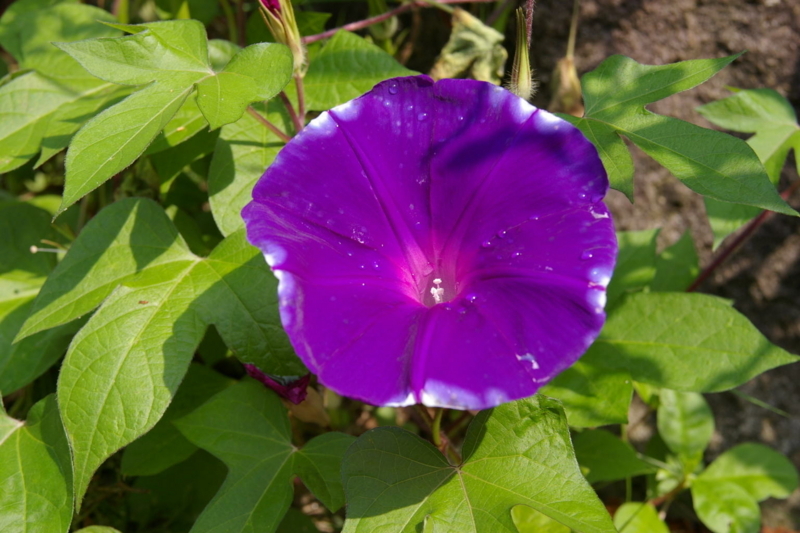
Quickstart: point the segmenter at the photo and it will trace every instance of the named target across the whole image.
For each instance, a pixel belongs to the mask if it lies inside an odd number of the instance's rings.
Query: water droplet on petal
[[[365,269],[365,265],[364,264],[360,264],[362,265],[359,265],[360,270],[361,269]]]
[[[519,252],[514,252],[512,255],[512,257],[516,258],[521,256],[522,254],[522,253],[518,251]]]
[[[589,251],[584,251],[581,256],[582,261],[583,260],[587,260],[592,258],[593,257],[593,253]]]
[[[417,116],[418,121],[423,121],[427,119],[427,113],[421,112],[423,113],[419,113]]]
[[[399,89],[396,82],[392,82],[389,86],[388,88],[388,92],[393,95],[397,94]]]
[[[465,296],[465,300],[470,303],[474,303],[477,300],[478,296],[476,293],[469,293]]]
[[[507,234],[507,231],[503,230],[502,230],[497,233],[497,237],[502,239],[503,237],[504,239]]]
[[[492,246],[492,241],[490,240],[486,240],[482,242],[481,245],[484,248],[488,248]]]
[[[353,253],[349,251],[348,250],[347,255],[348,257],[352,257],[353,255]]]
[[[378,269],[380,269],[380,265],[379,265],[378,261],[373,261],[373,268],[377,270]]]

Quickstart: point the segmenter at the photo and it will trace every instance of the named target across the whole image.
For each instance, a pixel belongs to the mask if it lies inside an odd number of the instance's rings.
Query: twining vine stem
[[[771,211],[764,211],[747,224],[742,232],[728,245],[720,252],[712,262],[702,271],[691,285],[685,292],[695,292],[703,282],[710,277],[723,262],[731,255],[768,219],[775,213]],[[800,179],[795,181],[781,193],[781,197],[787,201],[800,186]]]
[[[300,118],[290,100],[289,99],[287,94],[283,91],[279,92],[279,97],[283,103],[287,110],[289,114],[295,129],[295,134],[299,133],[303,128],[303,123]]]
[[[259,122],[266,127],[273,133],[286,143],[287,143],[292,139],[287,134],[282,131],[275,125],[264,117],[259,113],[251,106],[247,106],[247,112],[252,116]]]
[[[378,23],[382,22],[416,7],[448,7],[447,4],[468,3],[487,3],[496,1],[494,0],[451,0],[421,1],[417,0],[403,4],[382,14],[338,27],[319,34],[307,36],[302,38],[303,44],[308,44],[319,41],[332,36],[339,31],[343,30],[350,31],[356,31]]]
[[[303,77],[301,74],[295,74],[294,77],[296,88],[298,106],[297,113],[299,120],[297,124],[296,123],[297,128],[296,132],[299,133],[303,129],[306,113],[305,96],[304,92]]]

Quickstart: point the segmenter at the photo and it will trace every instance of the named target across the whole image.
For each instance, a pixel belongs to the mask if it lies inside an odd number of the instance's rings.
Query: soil
[[[730,95],[725,86],[745,88],[770,87],[788,98],[797,110],[800,105],[800,0],[672,0],[583,0],[575,58],[579,75],[593,69],[611,54],[624,54],[644,64],[661,64],[690,59],[718,57],[748,50],[743,56],[704,85],[650,106],[651,110],[704,126],[712,126],[695,111],[696,106]],[[774,215],[700,287],[701,291],[729,298],[773,342],[795,354],[800,354],[800,219]],[[800,363],[768,372],[741,387],[742,391],[789,413],[790,419],[755,405],[731,393],[706,395],[716,415],[717,428],[708,459],[738,443],[752,441],[767,444],[788,455],[800,469]],[[702,267],[712,260],[712,235],[706,220],[702,199],[677,181],[672,175],[634,147],[636,193],[633,206],[623,195],[612,191],[608,199],[618,230],[637,230],[661,227],[660,246],[672,244],[688,229],[694,237]],[[557,60],[565,54],[572,1],[544,0],[537,3],[533,29],[532,62],[541,84],[535,103],[545,107],[550,100],[550,76]],[[787,501],[767,501],[763,506],[765,527],[800,529],[800,490]],[[792,156],[782,175],[781,190],[798,177]],[[795,208],[800,207],[800,194],[796,193],[789,201]]]

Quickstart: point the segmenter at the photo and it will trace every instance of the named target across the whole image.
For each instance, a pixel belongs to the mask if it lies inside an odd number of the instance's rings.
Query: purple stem
[[[685,292],[695,292],[703,282],[708,279],[725,260],[730,256],[768,219],[775,213],[771,211],[763,211],[755,218],[747,224],[742,232],[716,256],[714,260],[702,271],[691,285]],[[795,191],[800,187],[800,178],[787,188],[780,196],[785,200],[789,199]]]

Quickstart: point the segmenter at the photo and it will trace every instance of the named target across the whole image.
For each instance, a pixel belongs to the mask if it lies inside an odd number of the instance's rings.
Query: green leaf
[[[707,119],[716,125],[726,129],[740,132],[757,133],[762,131],[767,132],[783,127],[798,130],[797,116],[790,102],[772,89],[760,88],[762,89],[738,90],[732,96],[698,107],[697,111]]]
[[[214,396],[200,408],[175,423],[183,434],[193,443],[220,458],[228,467],[229,473],[224,484],[192,528],[193,533],[223,530],[227,532],[252,531],[256,523],[259,531],[275,531],[291,502],[293,496],[292,479],[298,474],[309,489],[333,512],[345,503],[339,473],[342,455],[354,439],[344,434],[329,432],[314,438],[300,451],[291,444],[291,432],[287,413],[278,396],[256,381],[248,379]]]
[[[712,296],[693,293],[639,293],[630,295],[610,313],[599,339],[589,348],[596,360],[609,368],[626,369],[634,380],[674,390],[701,392],[716,392],[730,389],[771,368],[797,361],[797,357],[773,345],[744,317],[723,300]]]
[[[287,46],[279,44],[260,43],[249,46],[235,55],[222,71],[197,83],[197,103],[210,125],[212,130],[234,122],[241,118],[247,106],[252,102],[271,99],[290,81],[292,73],[292,55]]]
[[[655,261],[656,273],[650,285],[651,290],[655,292],[685,291],[694,281],[699,273],[698,258],[691,232],[687,230],[676,243],[665,249],[657,256]]]
[[[20,166],[37,154],[42,146],[47,147],[42,155],[41,162],[63,148],[70,137],[90,115],[106,105],[114,98],[117,89],[111,84],[95,79],[66,54],[50,43],[55,40],[71,40],[115,35],[119,32],[97,21],[110,21],[114,18],[105,11],[88,5],[63,3],[52,7],[42,4],[12,17],[14,22],[0,27],[0,41],[17,59],[21,70],[38,69],[14,79],[0,89],[0,172],[7,172]]]
[[[610,370],[595,361],[591,353],[587,353],[581,359],[558,375],[554,380],[540,390],[542,394],[556,398],[562,402],[570,427],[594,427],[611,424],[628,423],[628,412],[633,392],[631,379],[627,372]]]
[[[758,157],[746,143],[737,138],[672,118],[646,113],[625,118],[617,124],[618,131],[666,168],[692,190],[713,199],[758,207],[790,215],[797,214],[777,193]]]
[[[761,514],[757,502],[750,496],[746,490],[734,483],[721,483],[695,482],[691,488],[695,511],[702,522],[715,533],[758,533],[761,525]]]
[[[15,299],[27,296],[33,296],[56,265],[55,253],[31,253],[31,246],[42,244],[40,239],[59,240],[50,224],[50,216],[48,212],[29,203],[17,202],[0,202],[0,233],[3,237],[0,241],[0,302],[9,299]]]
[[[728,450],[721,455],[697,478],[697,482],[714,484],[719,483],[732,483],[742,487],[755,501],[762,501],[770,497],[779,498],[787,498],[798,486],[798,473],[796,467],[785,456],[774,450],[761,444],[751,443],[744,443]]]
[[[55,280],[50,301],[61,302],[67,293],[77,304],[58,309],[60,318],[74,313],[78,303],[88,310],[108,295],[100,308],[74,338],[62,367],[58,388],[59,404],[74,458],[76,501],[80,501],[92,474],[105,458],[152,428],[161,417],[169,404],[208,325],[214,324],[226,344],[243,361],[252,362],[268,372],[281,375],[299,375],[306,371],[292,351],[278,318],[276,282],[260,252],[247,244],[243,231],[229,236],[205,260],[191,254],[163,211],[150,201],[139,198],[111,205],[94,219],[109,242],[121,231],[103,223],[104,218],[143,228],[136,238],[149,236],[151,243],[173,240],[168,248],[146,248],[137,256],[135,247],[122,251],[123,266],[139,270],[133,277],[128,270],[112,272],[113,278],[103,277],[92,292],[76,295],[70,290],[77,279],[84,280],[80,270],[50,277]],[[83,264],[83,274],[93,266],[94,254],[85,254],[79,243],[88,232],[88,225],[61,264]],[[152,231],[159,226],[167,230]]]
[[[126,447],[122,457],[121,470],[125,476],[153,476],[187,459],[197,451],[197,447],[187,440],[178,430],[172,422],[190,413],[214,395],[230,385],[232,381],[200,364],[192,364],[175,397],[161,419],[150,431]]]
[[[691,88],[707,80],[739,56],[737,55],[719,59],[686,61],[662,66],[642,65],[629,58],[617,55],[607,59],[595,70],[585,75],[581,81],[585,104],[585,115],[580,122],[574,120],[584,132],[598,132],[587,136],[597,145],[609,175],[614,178],[614,185],[631,197],[633,188],[630,158],[612,132],[626,137],[670,171],[685,184],[697,192],[713,199],[753,206],[793,215],[798,214],[782,200],[769,181],[767,174],[752,149],[739,139],[675,119],[654,114],[645,109],[646,105]]]
[[[656,240],[660,229],[632,232],[617,232],[619,250],[613,276],[607,289],[607,308],[611,310],[625,293],[639,291],[651,284],[656,274]]]
[[[535,396],[480,412],[469,427],[463,448],[464,462],[459,466],[451,466],[434,446],[414,435],[397,427],[382,427],[364,433],[344,456],[343,475],[348,505],[344,533],[387,531],[400,533],[415,532],[425,523],[425,531],[494,532],[517,532],[511,514],[512,507],[520,504],[527,505],[574,530],[583,533],[615,531],[604,507],[581,474],[573,453],[565,416],[558,402],[542,396]]]
[[[5,394],[9,394],[32,382],[53,365],[65,352],[72,337],[82,324],[78,321],[30,336],[17,343],[12,342],[30,312],[33,296],[26,296],[16,299],[0,300],[0,390]]]
[[[665,523],[659,518],[658,512],[654,506],[648,503],[630,502],[622,505],[616,512],[614,516],[614,523],[620,533],[669,533],[669,529]]]
[[[28,14],[40,10],[46,9],[62,3],[77,3],[77,0],[17,0],[9,5],[4,11],[0,20],[0,45],[13,56],[19,55],[21,46],[20,37],[15,27],[17,22]]]
[[[253,186],[272,163],[276,155],[284,145],[282,141],[254,118],[248,114],[235,123],[224,126],[218,139],[209,171],[209,197],[212,213],[219,229],[224,235],[228,235],[244,227],[240,211],[251,199]],[[291,122],[283,106],[276,102],[271,102],[266,109],[260,105],[253,106],[271,121],[285,131],[291,129]]]
[[[88,526],[90,527],[80,529],[75,533],[120,533],[118,530],[111,527],[103,526]]]
[[[773,185],[777,185],[781,171],[791,148],[800,146],[800,130],[794,110],[787,100],[771,89],[742,90],[732,96],[697,108],[700,113],[714,124],[727,129],[756,134],[747,141],[764,165]],[[760,210],[751,207],[724,203],[706,198],[706,208],[714,235],[714,248],[718,246],[724,238],[759,214]]]
[[[119,31],[100,22],[115,22],[114,16],[104,10],[93,6],[77,3],[62,3],[28,11],[16,15],[13,24],[4,25],[0,35],[0,42],[16,59],[21,70],[34,69],[47,76],[64,82],[86,81],[92,79],[76,62],[53,45],[53,41],[71,41],[119,35]]]
[[[138,477],[133,483],[133,488],[138,489],[125,497],[130,509],[129,520],[137,525],[130,530],[151,533],[161,533],[188,532],[198,517],[225,480],[227,470],[224,464],[205,451],[197,450],[190,458],[156,475]]]
[[[69,147],[66,162],[67,171],[62,207],[62,211],[96,188],[112,176],[129,166],[164,128],[194,89],[195,75],[175,73],[169,82],[158,82],[136,92],[124,100],[93,118],[75,135]]]
[[[575,434],[574,441],[575,454],[587,480],[591,483],[595,483],[603,481],[614,481],[655,472],[656,468],[641,460],[631,446],[614,435],[604,430],[590,430]]]
[[[162,183],[162,194],[174,184],[172,180],[178,176],[185,168],[195,161],[213,153],[220,131],[211,132],[206,129],[178,145],[151,155],[150,159]],[[202,197],[201,202],[206,200]]]
[[[33,300],[45,278],[56,265],[55,253],[31,253],[30,246],[41,244],[41,239],[62,240],[52,229],[48,212],[29,203],[8,202],[0,204],[0,249],[0,391],[8,394],[30,383],[49,368],[64,352],[71,337],[78,327],[77,323],[39,334],[17,343],[13,342],[31,309]]]
[[[242,48],[230,41],[222,39],[212,39],[208,41],[209,51],[209,57],[213,70],[216,72],[222,71],[230,61]],[[257,11],[255,15],[261,19],[262,26],[264,26],[263,20]]]
[[[290,508],[277,528],[277,533],[318,533],[319,530],[309,516],[296,509]]]
[[[72,519],[72,481],[69,450],[60,419],[54,395],[50,395],[33,406],[28,414],[28,419],[25,423],[9,418],[0,408],[0,426],[6,430],[0,432],[0,510],[0,531],[23,531],[27,533],[65,533],[69,530]]]
[[[199,108],[195,98],[188,98],[151,144],[146,149],[145,154],[155,154],[173,148],[186,141],[192,138],[198,133],[208,127],[208,123]]]
[[[591,142],[597,147],[600,158],[607,172],[611,188],[619,191],[625,194],[632,203],[633,201],[633,190],[634,164],[628,148],[625,143],[613,127],[600,121],[581,118],[559,113],[558,115],[578,127]]]
[[[511,516],[518,533],[571,533],[571,529],[528,506],[522,505],[512,507]]]
[[[660,401],[657,413],[657,424],[660,435],[670,450],[684,460],[687,464],[699,462],[712,437],[714,429],[714,419],[713,414],[708,404],[701,394],[690,392],[680,392],[662,388],[659,395]]]
[[[407,76],[416,74],[401,65],[389,54],[355,34],[344,31],[340,31],[329,40],[318,54],[311,61],[304,80],[307,108],[311,110],[326,110],[355,98],[370,90],[376,84],[392,77]]]
[[[17,338],[21,339],[40,331],[67,323],[93,310],[122,282],[137,272],[182,260],[185,256],[185,249],[175,228],[160,208],[153,202],[136,199],[127,199],[116,203],[103,210],[85,226],[63,260],[48,278],[37,297],[30,315]]]
[[[718,59],[706,59],[686,61],[660,66],[642,65],[627,57],[620,55],[611,56],[604,61],[594,70],[584,76],[581,81],[586,112],[586,116],[610,122],[624,116],[629,116],[637,113],[646,105],[683,91],[690,89],[706,81],[742,54],[738,54]]]
[[[105,83],[95,83],[87,90],[78,94],[76,100],[63,105],[54,113],[47,125],[46,131],[41,140],[41,153],[35,165],[36,169],[57,153],[67,148],[74,135],[84,124],[88,120],[101,111],[117,103],[130,94],[131,88]]]
[[[72,88],[35,72],[29,72],[14,79],[0,88],[0,155],[0,174],[18,168],[36,155],[44,142],[52,143],[51,137],[64,135],[64,118],[70,116],[76,107],[102,103],[112,89],[112,84],[99,82],[83,88]]]
[[[67,170],[63,209],[98,186],[110,177],[124,169],[143,153],[160,132],[174,123],[173,119],[178,112],[186,104],[188,96],[198,89],[197,107],[214,128],[238,119],[250,102],[272,98],[286,83],[291,75],[291,56],[283,45],[258,44],[241,51],[218,73],[212,71],[204,27],[199,21],[177,20],[134,25],[114,25],[134,34],[125,37],[110,39],[96,39],[58,45],[93,75],[114,83],[147,86],[96,117],[80,130],[71,143],[66,162]],[[171,141],[178,142],[191,136],[191,129]],[[163,150],[169,130],[153,151]]]
[[[120,38],[101,38],[57,45],[93,75],[113,83],[133,85],[151,84],[90,120],[74,137],[67,155],[67,172],[62,210],[67,207],[133,162],[165,127],[194,90],[194,84],[213,74],[209,64],[205,30],[201,22],[184,20],[149,23],[138,26],[120,26],[138,33]]]

